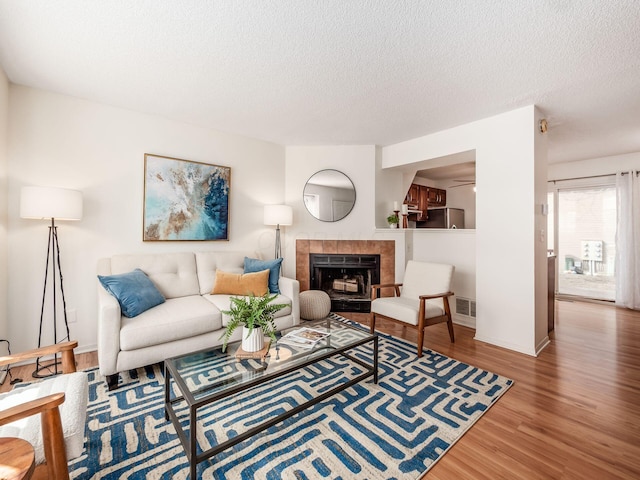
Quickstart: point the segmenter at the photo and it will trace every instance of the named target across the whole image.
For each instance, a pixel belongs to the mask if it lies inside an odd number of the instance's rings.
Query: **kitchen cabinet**
[[[428,201],[429,207],[442,207],[446,206],[446,190],[436,188],[428,187]]]
[[[417,184],[411,184],[405,198],[404,203],[408,205],[410,209],[420,210],[422,213],[411,213],[408,218],[415,221],[427,221],[427,209],[429,205],[429,201],[428,197],[429,193],[429,187]]]
[[[428,218],[428,214],[427,209],[429,205],[429,197],[428,199],[429,191],[429,187],[424,186],[420,185],[418,196],[418,209],[422,212],[417,214],[416,213],[416,217],[415,221],[420,222],[426,221]]]
[[[410,205],[410,208],[414,208],[421,211],[421,213],[415,214],[410,214],[409,219],[419,222],[423,222],[428,220],[428,208],[433,207],[442,207],[446,206],[446,190],[426,186],[417,184],[412,184],[409,189],[405,198],[404,203]]]
[[[421,185],[416,184],[412,184],[409,189],[405,198],[404,203],[413,206],[419,206],[419,194]]]

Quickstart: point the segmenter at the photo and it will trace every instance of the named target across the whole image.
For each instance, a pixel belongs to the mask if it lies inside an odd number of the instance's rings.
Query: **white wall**
[[[547,303],[544,294],[546,290],[546,219],[538,207],[546,201],[546,137],[539,133],[537,127],[541,114],[533,105],[500,115],[383,148],[383,168],[406,168],[410,164],[416,169],[433,168],[437,159],[460,152],[476,150],[476,181],[478,192],[476,198],[476,298],[477,302],[476,339],[525,353],[535,355],[548,341],[546,334]]]
[[[379,228],[387,228],[388,224],[386,219],[393,211],[395,201],[399,206],[403,203],[407,190],[404,185],[406,175],[399,171],[382,168],[382,147],[376,147],[376,180],[375,189],[376,193],[375,202],[375,225]],[[402,264],[404,272],[404,261]]]
[[[8,333],[7,314],[8,316],[7,298],[8,260],[7,231],[8,231],[7,190],[8,161],[7,157],[8,149],[7,141],[9,90],[9,82],[4,72],[0,67],[0,339],[7,339]]]
[[[295,278],[295,239],[327,239],[356,240],[371,239],[375,229],[376,181],[376,147],[372,145],[362,146],[286,146],[286,204],[293,206],[293,225],[283,229],[284,274]],[[325,222],[318,220],[309,214],[303,202],[303,193],[306,182],[316,172],[324,169],[334,169],[345,173],[353,182],[356,193],[356,200],[352,212],[342,220],[334,222]]]
[[[572,178],[614,174],[619,171],[640,170],[640,151],[627,154],[596,158],[578,161],[551,164],[548,168],[548,180],[556,180]],[[584,184],[593,184],[594,180],[589,180]]]
[[[282,146],[169,121],[161,118],[19,86],[10,85],[8,170],[9,174],[9,263],[10,281],[8,289],[9,335],[16,351],[35,347],[37,343],[47,236],[47,223],[19,218],[19,189],[25,185],[57,186],[82,190],[84,197],[84,218],[79,222],[59,222],[59,235],[67,308],[77,310],[77,323],[71,324],[71,336],[79,341],[82,350],[90,349],[96,345],[96,263],[99,258],[119,253],[209,250],[273,250],[273,229],[262,224],[263,205],[284,202],[285,151]],[[142,242],[143,164],[144,152],[231,167],[230,218],[230,242]],[[45,331],[43,343],[52,341],[53,336]]]
[[[449,301],[453,313],[454,321],[470,327],[475,328],[475,318],[456,315],[455,304],[455,298],[459,296],[467,299],[476,300],[476,242],[474,230],[444,230],[438,229],[434,230],[416,229],[413,233],[413,249],[412,256],[413,260],[440,263],[451,264],[455,266],[454,278],[452,288],[455,294]]]

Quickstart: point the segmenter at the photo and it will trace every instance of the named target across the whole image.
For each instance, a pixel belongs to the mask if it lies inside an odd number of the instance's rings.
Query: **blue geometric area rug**
[[[414,480],[420,478],[512,385],[512,380],[457,361],[427,349],[419,360],[414,345],[395,337],[379,334],[379,382],[376,386],[369,378],[198,465],[198,479],[343,479],[393,479]],[[121,373],[121,387],[109,393],[97,369],[89,370],[89,403],[87,419],[87,438],[83,455],[69,463],[71,479],[187,479],[189,470],[187,458],[173,426],[164,417],[164,382],[162,369],[157,365]],[[199,441],[207,447],[236,434],[260,420],[287,409],[357,373],[358,365],[335,360],[323,362],[256,388],[245,396],[217,402],[200,419]],[[356,354],[369,361],[372,353],[362,347]]]

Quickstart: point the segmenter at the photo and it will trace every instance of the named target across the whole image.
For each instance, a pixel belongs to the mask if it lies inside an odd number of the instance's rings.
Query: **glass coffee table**
[[[241,342],[230,343],[224,353],[219,346],[165,360],[165,417],[173,423],[189,461],[191,479],[196,479],[196,465],[276,424],[370,377],[377,383],[378,379],[378,337],[366,330],[353,327],[332,318],[310,322],[282,331],[278,338],[291,331],[305,327],[327,332],[329,336],[319,341],[310,349],[280,342],[271,345],[268,355],[264,358],[238,359],[235,354]],[[213,404],[235,395],[241,395],[260,385],[317,363],[340,358],[340,364],[350,365],[353,372],[345,381],[327,390],[316,392],[312,398],[286,410],[290,405],[282,405],[283,413],[275,415],[211,447],[199,445],[199,441],[207,432],[199,431],[207,427],[198,426],[198,415]],[[353,350],[362,346],[357,353]]]

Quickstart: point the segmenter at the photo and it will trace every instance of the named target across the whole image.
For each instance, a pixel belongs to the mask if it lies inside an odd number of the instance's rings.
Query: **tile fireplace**
[[[332,312],[370,312],[371,285],[378,283],[389,284],[395,282],[395,241],[391,240],[300,240],[296,240],[296,278],[300,281],[300,290],[318,289],[328,292],[332,302]],[[388,294],[392,294],[392,289],[388,289]],[[385,295],[385,288],[381,293]]]
[[[311,289],[323,290],[328,293],[331,300],[331,311],[360,312],[366,313],[370,312],[371,294],[371,285],[380,283],[380,254],[315,254],[309,254],[309,265],[310,285]]]

